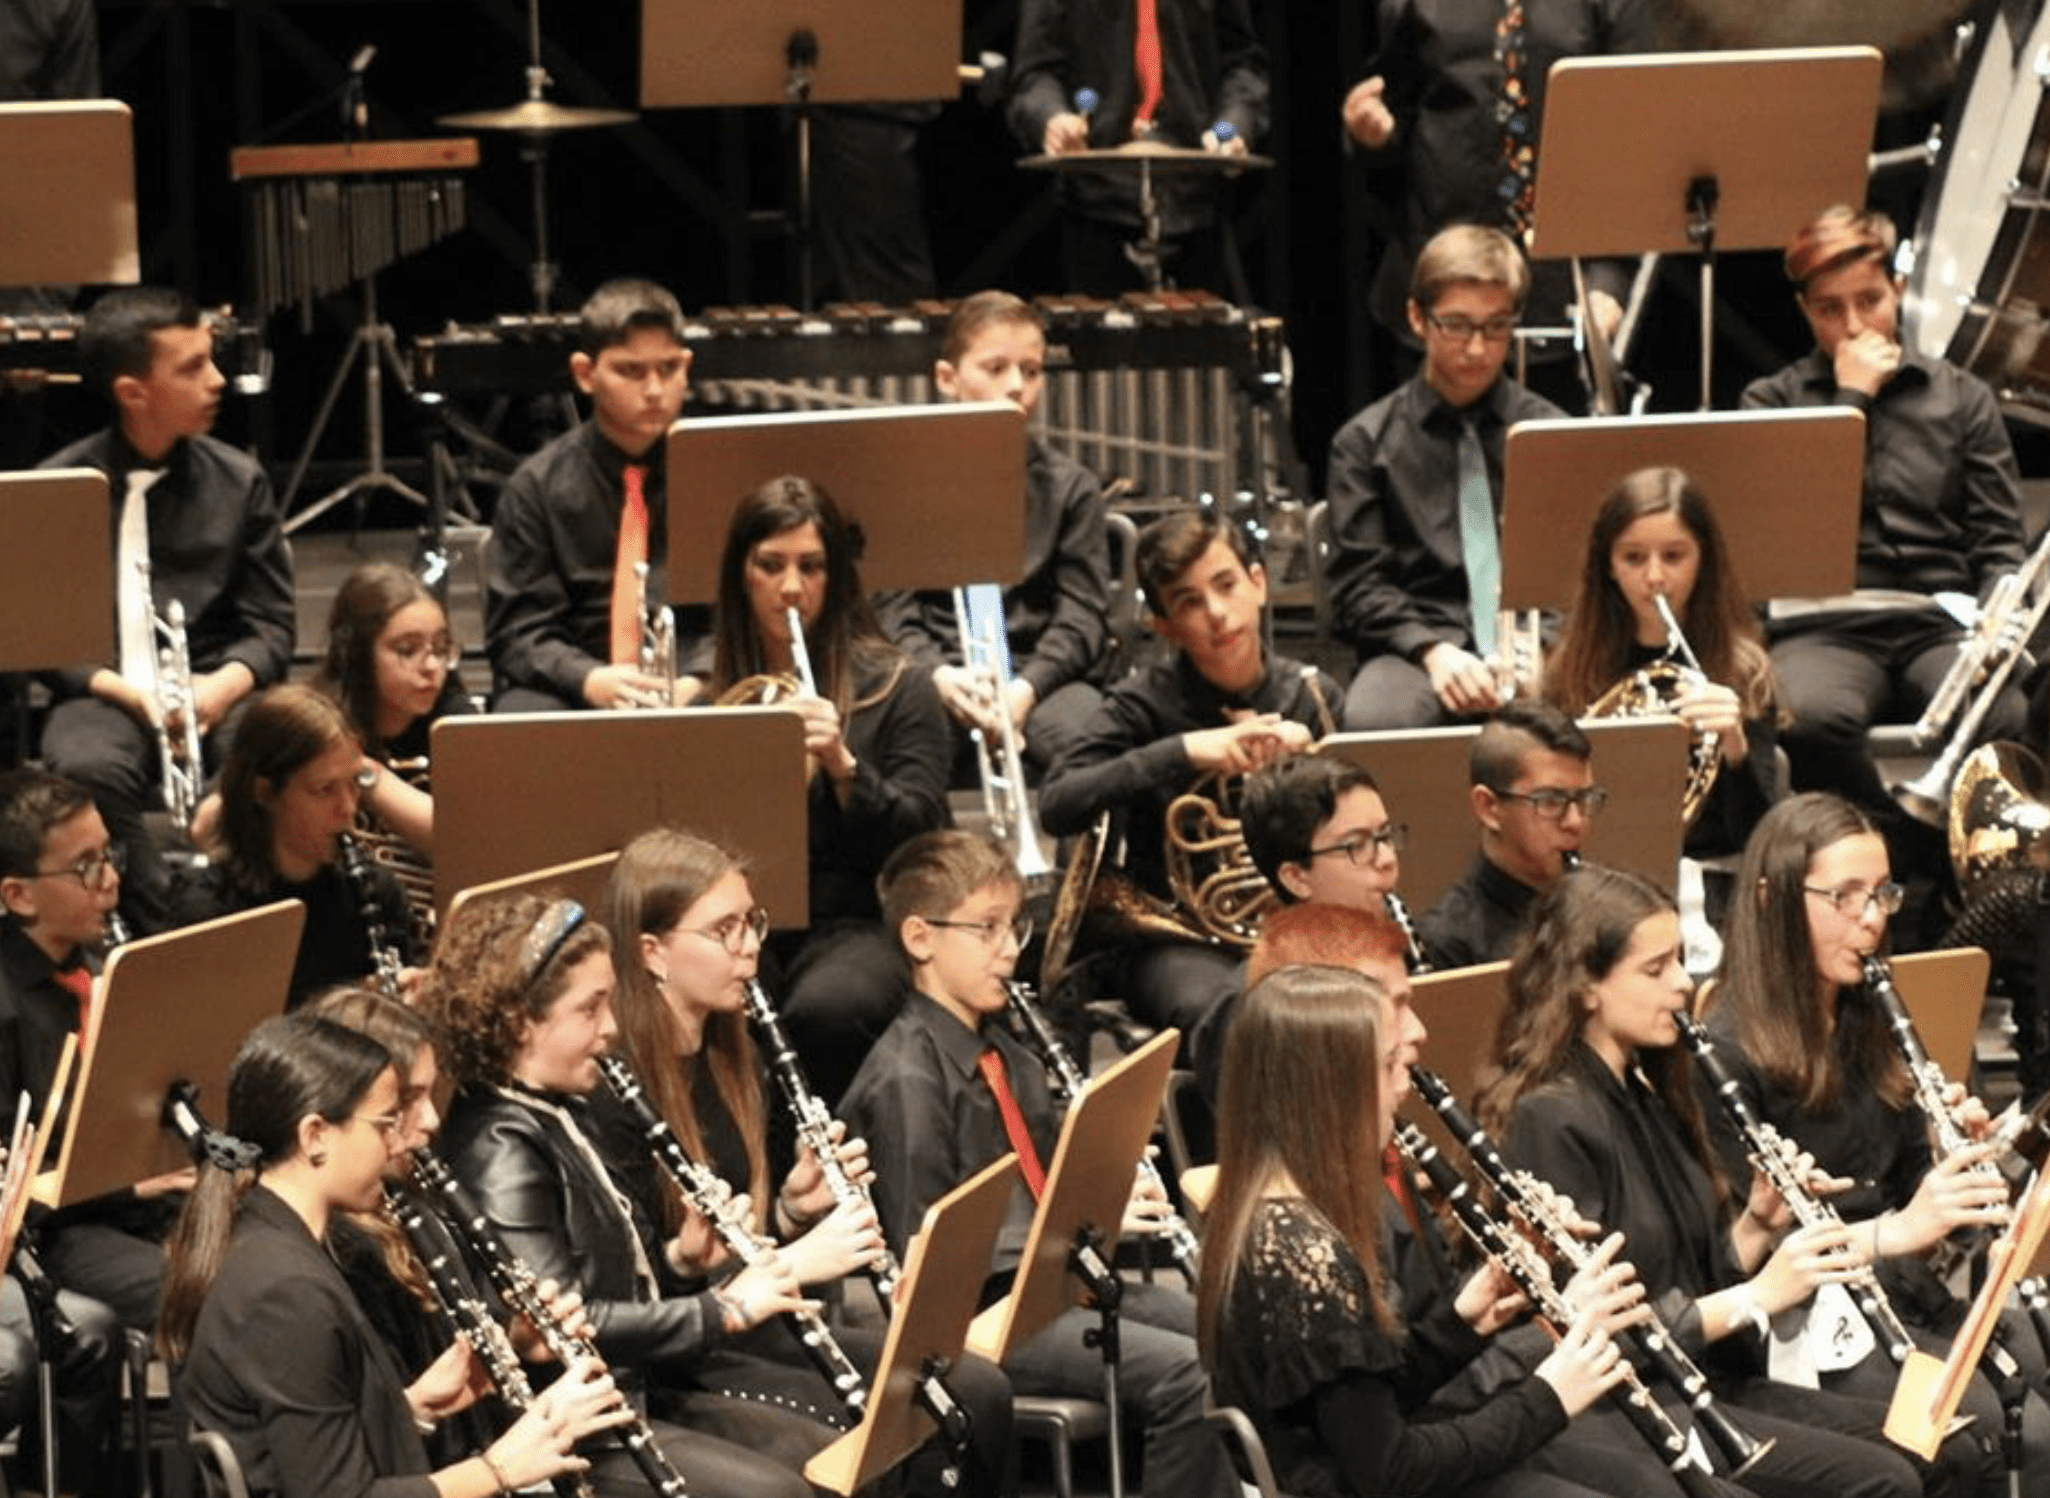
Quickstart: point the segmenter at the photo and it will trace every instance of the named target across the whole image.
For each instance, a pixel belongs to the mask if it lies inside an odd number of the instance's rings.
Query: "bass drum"
[[[1908,340],[1928,357],[1949,359],[1987,381],[2011,416],[2050,425],[2050,346],[2044,335],[2050,304],[2050,96],[2050,18],[2043,0],[2002,0],[1980,6],[1960,89],[1942,129],[1935,172],[1917,228],[1905,310]]]

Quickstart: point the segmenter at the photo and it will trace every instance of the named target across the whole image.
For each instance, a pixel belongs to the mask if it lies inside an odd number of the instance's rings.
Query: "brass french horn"
[[[1591,703],[1582,716],[1590,718],[1676,716],[1680,698],[1706,678],[1663,593],[1652,595],[1668,633],[1665,656],[1623,676]],[[1713,732],[1696,735],[1691,742],[1688,774],[1681,801],[1683,824],[1692,826],[1705,805],[1721,767],[1722,757],[1719,736]]]

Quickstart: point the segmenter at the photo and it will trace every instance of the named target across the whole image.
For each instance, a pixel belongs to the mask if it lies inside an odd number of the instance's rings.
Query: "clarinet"
[[[531,1322],[554,1357],[566,1367],[577,1358],[603,1359],[589,1337],[571,1329],[541,1294],[538,1280],[531,1268],[512,1254],[476,1203],[428,1146],[419,1146],[412,1151],[411,1175],[427,1202],[441,1202],[446,1209],[437,1214],[484,1270],[510,1309]],[[658,1498],[684,1498],[688,1485],[656,1442],[646,1418],[627,1401],[634,1418],[619,1431],[624,1447]]]
[[[399,953],[392,944],[379,902],[369,863],[359,842],[353,835],[345,832],[338,837],[340,865],[358,902],[359,914],[365,929],[375,982],[379,991],[392,1000],[401,1000],[400,974],[403,964]]]
[[[1088,1080],[1039,1010],[1028,985],[1006,981],[1007,1006],[1032,1047],[1040,1054],[1057,1100],[1064,1109],[1074,1106]],[[1198,1282],[1200,1245],[1193,1231],[1178,1214],[1170,1214],[1161,1233],[1170,1255],[1192,1290]],[[1166,1185],[1152,1159],[1142,1153],[1137,1167],[1140,1175],[1166,1195]]]
[[[1875,954],[1862,959],[1866,986],[1880,1008],[1912,1080],[1915,1101],[1931,1130],[1936,1158],[1940,1161],[1972,1146],[1972,1141],[1944,1099],[1949,1083],[1940,1066],[1928,1054],[1895,984],[1889,962]],[[1937,1245],[1928,1262],[1937,1277],[1947,1279],[1957,1267],[1983,1250],[1991,1233],[1986,1227],[1958,1228]],[[1973,1174],[1999,1180],[2004,1191],[2010,1188],[2006,1177],[1990,1158],[1973,1168]]]
[[[1397,1120],[1395,1143],[1412,1167],[1423,1172],[1438,1195],[1444,1199],[1470,1241],[1506,1273],[1542,1317],[1563,1330],[1574,1316],[1536,1244],[1487,1212],[1454,1167],[1413,1123]],[[1607,1396],[1645,1441],[1657,1451],[1688,1498],[1709,1498],[1716,1490],[1707,1458],[1651,1394],[1631,1360],[1624,1359],[1623,1389]]]
[[[1382,899],[1386,913],[1403,935],[1405,942],[1405,965],[1412,976],[1427,974],[1434,970],[1406,904],[1394,890],[1383,892]]]
[[[386,1204],[390,1214],[405,1235],[428,1280],[432,1299],[445,1322],[472,1348],[500,1399],[514,1410],[525,1411],[534,1402],[534,1390],[507,1332],[470,1290],[446,1249],[428,1225],[425,1210],[405,1192],[387,1183]],[[551,1481],[560,1498],[593,1498],[593,1489],[584,1474],[564,1474]]]
[[[831,1135],[832,1115],[824,1100],[812,1091],[801,1061],[790,1042],[774,1006],[759,983],[751,978],[743,986],[745,1008],[764,1040],[770,1067],[793,1119],[798,1142],[811,1150],[836,1204],[860,1203],[875,1211],[870,1189],[851,1178],[840,1160]],[[891,1312],[902,1271],[898,1260],[886,1247],[866,1271],[875,1288],[886,1317]]]
[[[1537,1235],[1552,1260],[1571,1274],[1585,1266],[1592,1252],[1574,1235],[1537,1190],[1530,1172],[1511,1169],[1492,1139],[1458,1101],[1441,1078],[1421,1066],[1411,1066],[1411,1078],[1420,1097],[1433,1109],[1504,1203]],[[1714,1400],[1704,1375],[1674,1340],[1669,1330],[1655,1317],[1621,1334],[1633,1363],[1642,1363],[1683,1399],[1739,1478],[1771,1448],[1773,1441],[1759,1442],[1735,1423]]]
[[[1708,1079],[1732,1127],[1742,1139],[1753,1168],[1763,1173],[1788,1207],[1797,1223],[1804,1227],[1822,1223],[1840,1225],[1842,1220],[1835,1208],[1814,1194],[1787,1158],[1784,1138],[1775,1127],[1756,1116],[1703,1026],[1683,1010],[1673,1015],[1681,1038]],[[1868,1262],[1849,1281],[1854,1300],[1895,1365],[1904,1365],[1913,1343],[1886,1296],[1872,1266]]]
[[[744,1214],[734,1210],[735,1197],[729,1185],[710,1169],[687,1157],[668,1125],[651,1106],[637,1077],[623,1058],[608,1054],[596,1058],[603,1080],[642,1131],[657,1162],[693,1210],[707,1219],[728,1249],[745,1265],[754,1265],[775,1252],[773,1243],[756,1233]],[[811,1361],[841,1400],[851,1421],[858,1424],[865,1412],[868,1395],[862,1378],[817,1311],[801,1310],[786,1313]]]

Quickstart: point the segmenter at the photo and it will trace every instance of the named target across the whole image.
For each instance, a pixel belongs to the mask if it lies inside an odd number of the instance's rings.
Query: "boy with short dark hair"
[[[1575,722],[1558,708],[1541,700],[1518,699],[1494,713],[1475,739],[1469,755],[1470,805],[1481,828],[1480,850],[1468,871],[1419,921],[1420,937],[1436,971],[1506,959],[1537,896],[1559,879],[1578,854],[1592,820],[1606,802],[1607,792],[1593,781],[1591,744]]]
[[[1145,893],[1172,900],[1165,853],[1167,807],[1205,775],[1240,776],[1333,730],[1339,686],[1310,666],[1268,654],[1263,637],[1266,578],[1237,527],[1211,510],[1183,512],[1154,522],[1141,535],[1134,560],[1150,612],[1149,627],[1175,649],[1111,689],[1072,751],[1049,771],[1039,806],[1042,827],[1056,837],[1082,831],[1103,811],[1120,810],[1125,817],[1126,873]],[[1234,988],[1236,961],[1232,954],[1194,940],[1134,942],[1121,955],[1124,969],[1119,990],[1142,1021],[1189,1029],[1221,994]]]
[[[210,436],[226,381],[212,359],[213,335],[191,298],[162,287],[132,287],[106,293],[89,312],[80,333],[81,357],[116,413],[110,426],[48,457],[41,468],[95,468],[107,476],[110,489],[117,651],[114,661],[52,674],[57,699],[44,731],[40,755],[51,771],[85,786],[132,860],[123,895],[124,914],[138,935],[165,925],[170,875],[142,816],[161,799],[161,760],[154,724],[161,718],[148,604],[165,613],[174,599],[184,606],[197,726],[207,740],[248,694],[283,677],[291,659],[295,630],[293,579],[279,509],[264,471],[252,457]],[[149,563],[147,591],[135,563]]]
[[[1332,441],[1329,470],[1330,585],[1336,632],[1362,660],[1344,702],[1346,728],[1362,731],[1432,726],[1489,712],[1501,701],[1492,656],[1499,598],[1501,485],[1506,431],[1514,423],[1565,414],[1503,373],[1528,288],[1530,269],[1514,243],[1498,230],[1460,224],[1434,235],[1416,260],[1407,312],[1411,329],[1425,348],[1419,373],[1352,418]]]
[[[520,465],[500,496],[486,553],[486,641],[493,667],[495,712],[526,712],[688,702],[700,683],[682,676],[673,691],[638,668],[641,615],[633,564],[647,562],[647,604],[667,602],[666,435],[685,404],[691,358],[682,310],[672,294],[649,280],[619,279],[601,285],[581,310],[580,346],[568,363],[574,383],[592,402],[592,418],[552,441]],[[702,640],[704,610],[693,609],[680,622],[680,639]]]
[[[876,1175],[873,1190],[885,1237],[900,1254],[932,1202],[1013,1148],[1020,1154],[1021,1183],[996,1242],[987,1294],[992,1300],[1010,1287],[1029,1231],[1039,1170],[1051,1160],[1062,1122],[1040,1059],[1013,1038],[1000,1020],[1017,951],[1023,888],[1008,851],[981,835],[951,830],[922,834],[894,852],[877,882],[886,918],[914,967],[914,992],[865,1060],[838,1111],[852,1133],[868,1139]],[[1126,1283],[1121,1306],[1121,1387],[1132,1427],[1145,1431],[1144,1492],[1159,1498],[1236,1497],[1238,1485],[1202,1417],[1208,1382],[1194,1345],[1194,1300],[1161,1285]],[[1086,1308],[1071,1308],[1012,1354],[1003,1365],[1019,1393],[1095,1397],[1102,1388],[1102,1357],[1082,1340],[1098,1318]],[[1158,1230],[1166,1203],[1136,1184],[1124,1231]],[[1004,1117],[1006,1095],[1015,1109],[1017,1138]]]

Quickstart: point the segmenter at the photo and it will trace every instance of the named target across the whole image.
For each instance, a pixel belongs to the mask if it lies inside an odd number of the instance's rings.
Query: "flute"
[[[775,1252],[774,1245],[759,1234],[736,1208],[732,1188],[708,1167],[687,1157],[668,1125],[648,1101],[639,1081],[623,1058],[605,1054],[596,1059],[605,1084],[634,1118],[657,1162],[693,1210],[706,1218],[727,1248],[746,1266],[761,1262]],[[862,1377],[816,1310],[788,1311],[800,1345],[840,1399],[852,1421],[859,1423],[866,1409],[867,1393]]]
[[[1040,1012],[1027,984],[1005,981],[1008,1008],[1043,1061],[1054,1093],[1064,1109],[1072,1107],[1088,1082],[1067,1049]],[[1171,1213],[1160,1231],[1170,1255],[1191,1289],[1197,1284],[1200,1270],[1198,1239],[1183,1218]],[[1137,1168],[1140,1175],[1166,1195],[1165,1183],[1150,1157],[1142,1153]]]
[[[385,1190],[387,1208],[413,1249],[414,1256],[424,1271],[435,1307],[454,1332],[470,1345],[496,1393],[509,1407],[523,1412],[534,1403],[534,1390],[508,1334],[475,1295],[456,1268],[449,1249],[435,1236],[423,1207],[404,1191],[388,1183]],[[584,1474],[562,1474],[551,1481],[560,1498],[593,1498],[593,1489]]]
[[[484,1270],[508,1306],[532,1324],[552,1354],[565,1367],[579,1357],[603,1361],[590,1337],[572,1329],[540,1292],[539,1281],[530,1267],[513,1255],[476,1203],[429,1147],[419,1145],[411,1153],[411,1174],[426,1201],[444,1206],[437,1214]],[[687,1483],[657,1444],[645,1417],[628,1402],[634,1418],[621,1428],[621,1438],[627,1452],[658,1498],[684,1498]]]
[[[1774,1126],[1758,1118],[1716,1051],[1715,1043],[1696,1019],[1682,1011],[1673,1016],[1681,1038],[1702,1069],[1734,1129],[1742,1139],[1753,1168],[1764,1174],[1802,1227],[1822,1223],[1841,1225],[1840,1213],[1811,1190],[1788,1160],[1783,1137]],[[1888,1300],[1870,1263],[1863,1265],[1848,1282],[1855,1303],[1896,1366],[1904,1364],[1914,1343]]]
[[[1418,1095],[1432,1107],[1503,1202],[1539,1237],[1551,1259],[1570,1275],[1585,1267],[1592,1252],[1575,1236],[1539,1190],[1531,1173],[1512,1169],[1491,1138],[1457,1100],[1442,1079],[1423,1067],[1411,1066],[1410,1073]],[[1738,1478],[1773,1446],[1772,1440],[1760,1442],[1741,1429],[1714,1400],[1704,1375],[1674,1340],[1669,1330],[1655,1316],[1621,1335],[1633,1363],[1641,1362],[1685,1400],[1699,1424],[1721,1451]]]
[[[774,1006],[757,980],[749,979],[743,986],[744,1006],[765,1044],[770,1068],[792,1117],[798,1142],[811,1150],[836,1204],[860,1203],[874,1212],[874,1201],[867,1186],[854,1180],[840,1160],[831,1134],[832,1115],[824,1100],[811,1090],[802,1062],[788,1038]],[[895,1293],[902,1271],[899,1262],[886,1246],[865,1271],[874,1286],[886,1316],[892,1311]]]

